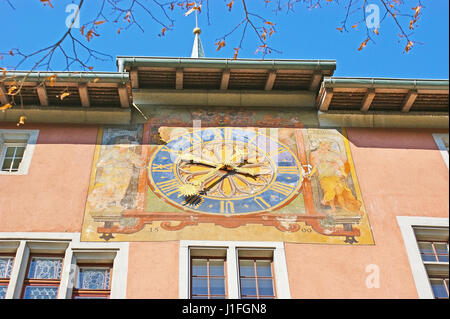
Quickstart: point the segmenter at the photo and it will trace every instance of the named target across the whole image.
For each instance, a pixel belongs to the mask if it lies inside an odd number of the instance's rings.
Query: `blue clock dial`
[[[186,210],[202,213],[234,215],[267,212],[281,207],[297,195],[303,178],[303,171],[296,157],[289,148],[280,143],[276,139],[254,130],[224,127],[226,128],[207,128],[184,134],[171,139],[167,144],[160,147],[153,155],[148,166],[149,180],[154,191],[161,197],[173,205]]]

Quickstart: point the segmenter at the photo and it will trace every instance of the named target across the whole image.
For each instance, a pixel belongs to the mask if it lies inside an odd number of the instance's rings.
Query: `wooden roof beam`
[[[333,89],[331,88],[325,88],[323,92],[322,98],[321,98],[319,106],[320,111],[324,111],[322,112],[328,111],[329,106],[331,102],[333,95]]]
[[[179,68],[177,69],[176,70],[176,89],[179,90],[183,89],[183,69]]]
[[[319,88],[320,82],[322,78],[322,73],[317,71],[315,71],[312,76],[312,78],[309,86],[309,90],[315,92]]]
[[[43,83],[40,85],[36,87],[38,88],[36,88],[38,96],[40,103],[41,106],[48,106],[49,104],[48,100],[47,91],[45,86]]]
[[[86,83],[79,83],[78,88],[80,98],[82,106],[85,107],[90,107],[91,104],[90,101],[87,85]]]
[[[407,94],[403,103],[402,112],[409,112],[416,99],[418,95],[418,94],[417,90],[410,90]]]
[[[360,111],[363,112],[367,112],[369,109],[376,94],[375,91],[375,89],[371,88],[369,88],[366,93],[362,102]]]
[[[132,70],[130,71],[131,87],[135,89],[139,88],[139,83],[138,70]]]
[[[126,108],[130,107],[130,106],[127,87],[125,85],[121,85],[118,87],[118,91],[120,102],[120,104],[122,108]]]
[[[230,70],[228,69],[224,69],[222,73],[221,83],[220,86],[220,90],[227,90],[228,88],[230,76]]]
[[[265,90],[268,91],[272,90],[276,77],[276,72],[277,71],[273,70],[268,73],[268,74],[265,86]]]

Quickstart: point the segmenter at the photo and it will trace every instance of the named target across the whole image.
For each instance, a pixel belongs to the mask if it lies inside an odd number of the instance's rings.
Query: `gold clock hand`
[[[188,161],[192,161],[198,164],[202,164],[210,166],[216,167],[223,164],[221,164],[206,160],[198,156],[196,156],[188,153],[186,154],[182,154],[180,157],[181,160]]]
[[[201,190],[201,186],[203,182],[213,175],[223,167],[223,165],[219,165],[221,166],[218,166],[210,172],[201,178],[197,180],[192,181],[192,182],[181,185],[179,188],[180,195],[179,196],[183,195],[184,196],[190,196],[198,194]]]

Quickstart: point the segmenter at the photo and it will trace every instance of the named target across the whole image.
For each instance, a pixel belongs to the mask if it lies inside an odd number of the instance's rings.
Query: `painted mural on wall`
[[[147,124],[130,127],[105,127],[99,132],[86,208],[82,234],[82,241],[131,241],[202,240],[278,241],[306,243],[374,244],[368,219],[361,197],[345,130],[290,128],[195,127],[157,127]]]

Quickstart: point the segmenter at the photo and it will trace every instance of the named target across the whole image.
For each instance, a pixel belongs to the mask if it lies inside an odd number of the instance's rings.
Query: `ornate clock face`
[[[184,134],[170,140],[166,145],[159,147],[150,160],[148,167],[148,174],[150,183],[155,192],[171,204],[180,208],[202,213],[223,214],[232,215],[265,212],[279,208],[291,200],[297,195],[303,178],[303,171],[296,157],[289,148],[270,137],[253,130],[227,128],[207,128]]]

